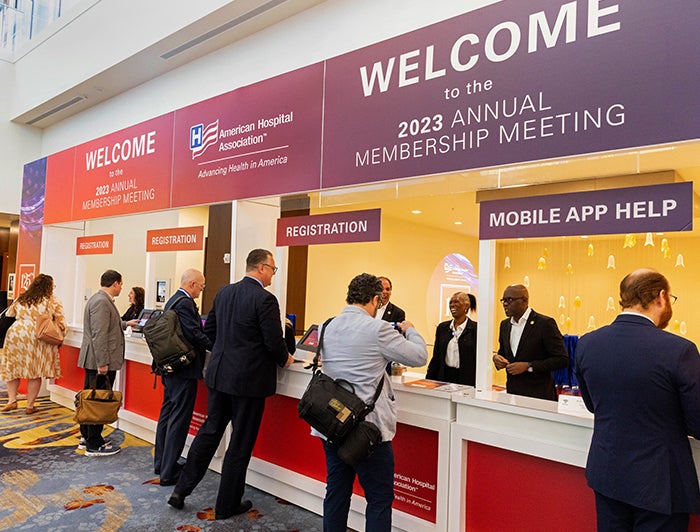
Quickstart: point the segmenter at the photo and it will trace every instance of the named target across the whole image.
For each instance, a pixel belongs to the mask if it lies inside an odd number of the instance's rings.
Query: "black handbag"
[[[383,387],[383,375],[371,403],[367,404],[355,394],[353,385],[348,381],[341,379],[334,380],[319,369],[318,364],[322,349],[325,330],[332,317],[323,324],[319,340],[317,352],[312,362],[313,374],[311,380],[300,400],[298,406],[299,416],[327,438],[330,443],[340,444],[351,432],[373,409]]]
[[[0,315],[0,348],[4,347],[4,343],[6,335],[10,327],[15,321],[16,317],[10,317],[6,315],[6,314],[9,307],[4,309]]]

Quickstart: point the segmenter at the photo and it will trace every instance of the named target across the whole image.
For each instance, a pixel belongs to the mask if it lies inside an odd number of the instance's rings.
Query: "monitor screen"
[[[154,309],[142,309],[138,317],[138,323],[136,327],[139,330],[143,328],[143,327],[156,310]]]
[[[310,351],[316,354],[318,343],[318,325],[314,324],[309,327],[309,328],[297,343],[297,349],[301,349],[306,351]]]

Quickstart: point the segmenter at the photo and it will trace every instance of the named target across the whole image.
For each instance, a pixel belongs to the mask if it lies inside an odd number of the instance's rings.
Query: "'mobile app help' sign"
[[[504,238],[511,238],[630,233],[692,230],[693,184],[689,182],[619,189],[519,198],[482,202],[480,206],[480,239],[485,240]]]

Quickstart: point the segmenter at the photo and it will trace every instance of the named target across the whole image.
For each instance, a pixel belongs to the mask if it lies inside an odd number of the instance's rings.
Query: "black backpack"
[[[153,368],[156,374],[168,374],[176,372],[192,363],[196,356],[196,352],[184,336],[179,318],[173,308],[180,300],[188,298],[183,295],[174,301],[170,307],[163,312],[154,313],[143,327],[143,334],[153,358]]]

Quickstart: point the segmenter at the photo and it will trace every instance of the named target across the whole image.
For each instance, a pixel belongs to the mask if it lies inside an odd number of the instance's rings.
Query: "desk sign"
[[[379,241],[381,226],[381,209],[366,210],[317,215],[282,218],[278,219],[277,228],[277,246],[297,246],[315,244],[323,244]]]
[[[558,396],[558,413],[566,414],[591,419],[593,419],[593,414],[587,409],[581,396],[563,395],[564,394]]]
[[[114,234],[106,234],[104,235],[95,235],[76,238],[76,255],[113,254],[113,246]]]
[[[195,250],[202,250],[204,243],[204,226],[196,226],[194,227],[170,228],[147,231],[146,248],[146,252],[182,251]]]

